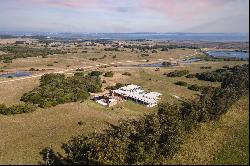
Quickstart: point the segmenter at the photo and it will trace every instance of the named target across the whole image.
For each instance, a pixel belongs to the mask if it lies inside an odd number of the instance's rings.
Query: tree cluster
[[[22,58],[32,57],[43,56],[51,55],[56,54],[65,54],[66,52],[57,49],[41,48],[24,47],[22,46],[2,46],[1,48],[0,46],[0,51],[6,52],[8,54],[0,56],[0,60],[3,60],[3,62],[8,63],[10,63],[13,59]]]
[[[86,100],[89,96],[89,92],[93,93],[95,92],[99,92],[101,91],[102,83],[100,78],[95,76],[86,75],[85,73],[77,73],[72,77],[70,77],[66,78],[65,75],[61,74],[47,74],[41,77],[40,84],[40,86],[29,92],[24,94],[21,98],[21,101],[38,105],[40,107],[45,108],[55,106],[59,104],[61,104],[71,102],[82,101]]]

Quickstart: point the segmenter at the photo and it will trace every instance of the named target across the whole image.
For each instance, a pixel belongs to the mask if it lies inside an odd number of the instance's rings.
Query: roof
[[[129,85],[119,88],[125,91],[129,91],[134,90],[140,88],[140,86],[131,84],[132,85]]]
[[[136,93],[127,91],[124,91],[120,89],[116,90],[114,90],[114,92],[123,96],[132,98],[146,103],[149,104],[157,103],[158,100],[150,98],[145,97],[143,94]]]
[[[150,92],[145,94],[144,93],[144,97],[154,99],[156,99],[163,94],[156,92]]]
[[[125,86],[113,91],[114,92],[125,97],[128,97],[146,103],[150,105],[153,105],[157,103],[158,101],[158,97],[162,95],[161,93],[155,92],[145,93],[144,90],[140,89],[141,88],[140,86],[131,84],[132,85]]]

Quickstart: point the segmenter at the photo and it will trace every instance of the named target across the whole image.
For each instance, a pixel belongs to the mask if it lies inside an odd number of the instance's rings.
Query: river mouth
[[[25,77],[32,76],[32,73],[30,72],[16,72],[14,73],[1,74],[0,77],[2,78],[12,78]]]

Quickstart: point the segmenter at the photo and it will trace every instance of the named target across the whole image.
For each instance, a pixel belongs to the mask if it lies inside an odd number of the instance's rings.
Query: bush
[[[7,115],[11,115],[18,114],[27,113],[35,111],[35,107],[31,106],[32,105],[24,104],[14,105],[8,108],[8,107],[3,104],[0,104],[0,114]]]
[[[181,77],[186,75],[190,72],[187,70],[176,70],[174,71],[167,74],[165,74],[169,77]]]
[[[187,87],[188,85],[188,83],[181,81],[179,81],[174,84],[178,85]]]
[[[103,50],[108,51],[119,51],[118,47],[113,47],[115,48],[106,48]]]
[[[201,86],[199,86],[195,84],[196,85],[192,85],[187,88],[194,91],[202,91],[203,89],[203,87]]]
[[[200,69],[212,69],[212,67],[210,66],[204,66],[200,67]]]
[[[127,85],[120,83],[116,83],[116,85],[114,86],[109,86],[104,89],[111,90],[115,90]]]
[[[196,74],[189,74],[185,77],[188,78],[195,78],[196,76]]]
[[[167,67],[173,66],[172,65],[172,63],[168,62],[162,62],[162,66]]]
[[[104,74],[104,77],[113,77],[114,73],[111,71],[107,72]]]
[[[76,71],[84,71],[84,69],[83,68],[80,68],[76,69]]]
[[[95,58],[90,58],[89,60],[93,61],[97,61],[99,59]]]
[[[132,74],[128,72],[126,72],[121,75],[131,76]]]
[[[93,72],[89,73],[90,76],[94,76],[98,77],[103,74],[101,71],[91,71]]]

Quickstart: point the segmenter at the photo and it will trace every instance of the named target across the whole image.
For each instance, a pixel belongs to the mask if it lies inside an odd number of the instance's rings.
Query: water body
[[[31,36],[35,36],[40,35],[50,37],[60,38],[89,39],[93,39],[114,40],[160,40],[179,41],[211,41],[215,42],[232,41],[240,41],[244,42],[249,41],[249,34],[247,33],[145,33],[92,33],[42,33],[44,32],[37,33],[20,32],[16,32],[14,33],[6,33],[9,35],[24,36],[22,35]],[[7,34],[2,32],[0,32],[0,34],[5,35]]]
[[[189,59],[180,60],[177,62],[184,63],[189,63],[198,62],[202,60],[198,58],[191,58]]]
[[[235,51],[208,51],[207,53],[211,56],[216,57],[231,58],[236,58],[245,59],[249,59],[249,52]]]
[[[165,64],[164,66],[162,62],[158,62],[160,63],[152,63],[144,64],[134,65],[137,67],[166,67]]]
[[[11,78],[20,77],[25,77],[30,76],[33,74],[30,72],[14,72],[16,73],[12,73],[4,74],[0,75],[0,77],[6,78],[10,78],[11,76]]]

